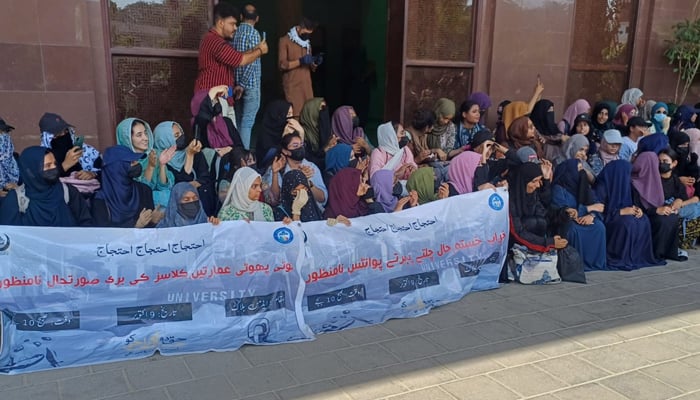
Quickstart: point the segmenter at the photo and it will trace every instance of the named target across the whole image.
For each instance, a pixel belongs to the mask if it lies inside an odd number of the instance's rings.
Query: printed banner
[[[506,255],[508,236],[507,191],[483,191],[440,201],[398,213],[375,215],[352,220],[352,226],[329,226],[324,222],[298,224],[229,222],[216,226],[204,224],[182,228],[156,229],[44,228],[0,226],[0,374],[13,374],[62,367],[86,365],[151,356],[156,350],[165,355],[237,349],[245,344],[263,345],[314,339],[314,334],[380,323],[388,319],[420,316],[440,305],[460,299],[470,291],[497,288],[500,269]]]
[[[353,219],[351,227],[339,225],[331,227],[323,222],[302,224],[308,238],[306,245],[306,260],[302,268],[302,275],[306,283],[303,304],[304,318],[315,334],[380,323],[388,319],[414,317],[428,313],[431,308],[458,300],[472,290],[497,289],[500,270],[506,256],[508,237],[507,192],[484,191],[435,202],[398,213],[374,215]]]

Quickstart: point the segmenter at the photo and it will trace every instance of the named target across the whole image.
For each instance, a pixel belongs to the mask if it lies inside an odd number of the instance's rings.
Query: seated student
[[[670,111],[670,107],[665,103],[661,102],[657,102],[652,108],[651,112],[652,116],[651,120],[653,128],[653,133],[659,133],[666,134],[670,128],[671,122],[671,118],[669,117]]]
[[[49,226],[58,227],[91,226],[91,219],[87,203],[77,190],[70,185],[61,183],[59,179],[60,171],[53,153],[45,147],[33,146],[25,149],[19,157],[19,170],[22,184],[9,191],[0,206],[0,225]]]
[[[170,200],[163,219],[155,226],[158,228],[179,227],[204,223],[209,222],[217,226],[221,220],[212,216],[208,218],[199,199],[197,190],[190,182],[181,182],[174,185],[170,193]]]
[[[669,145],[670,149],[674,150],[677,156],[677,165],[674,169],[674,174],[679,177],[681,182],[685,185],[689,195],[695,194],[696,186],[700,178],[700,168],[698,165],[698,154],[691,152],[690,145],[691,140],[689,134],[674,128],[671,128],[668,133]]]
[[[321,97],[316,97],[307,101],[302,108],[299,121],[305,132],[304,139],[307,159],[317,165],[321,170],[325,170],[325,157],[326,151],[330,148],[329,143],[331,139],[331,124],[329,111],[325,99]]]
[[[597,176],[606,164],[612,161],[620,159],[619,154],[623,139],[619,131],[611,129],[604,132],[600,140],[597,152],[589,157],[589,164],[594,174]]]
[[[483,126],[485,123],[485,118],[492,103],[490,96],[486,93],[482,92],[474,92],[468,97],[467,101],[473,102],[477,104],[479,108],[480,119],[479,122]],[[502,116],[503,109],[502,111],[503,105],[499,104],[499,112]]]
[[[451,100],[446,98],[439,98],[436,102],[433,110],[435,114],[435,119],[436,123],[427,138],[427,143],[430,148],[440,149],[446,156],[444,162],[460,152],[452,152],[455,148],[455,143],[456,127],[453,121],[456,111],[455,103]]]
[[[456,122],[455,144],[453,149],[448,154],[448,156],[453,157],[470,148],[472,138],[476,133],[486,128],[480,123],[483,119],[482,110],[485,112],[477,102],[468,100],[462,103],[460,107],[460,113]]]
[[[258,128],[257,139],[255,148],[256,154],[256,158],[261,168],[266,168],[272,163],[273,159],[277,152],[281,141],[285,133],[290,133],[296,130],[301,137],[303,129],[293,117],[294,111],[291,103],[284,100],[274,100],[265,107],[261,122]]]
[[[472,141],[472,151],[482,156],[481,165],[476,169],[474,180],[474,186],[476,190],[507,186],[505,174],[510,167],[520,164],[516,151],[510,149],[495,142],[495,139],[489,130],[482,130],[475,135]]]
[[[15,128],[9,125],[0,117],[0,203],[5,196],[6,196],[8,191],[17,187],[19,179],[19,168],[14,153],[14,145],[10,133]]]
[[[697,119],[700,112],[698,109],[693,108],[688,105],[682,105],[677,108],[672,117],[671,127],[682,131],[685,130],[695,128]]]
[[[630,104],[623,104],[618,107],[615,115],[613,119],[613,123],[614,129],[620,130],[621,132],[625,132],[627,127],[628,122],[634,117],[638,117],[638,112],[636,107]]]
[[[341,106],[333,113],[331,121],[331,128],[332,134],[338,138],[338,142],[349,145],[353,148],[353,153],[356,158],[363,158],[371,154],[372,148],[368,141],[364,131],[360,124],[360,120],[353,107],[349,106]]]
[[[648,218],[641,209],[634,204],[632,196],[631,171],[633,165],[625,160],[615,160],[606,165],[598,176],[594,188],[596,198],[606,206],[603,212],[603,221],[606,227],[607,249],[607,269],[631,270],[656,265],[664,265],[665,261],[655,257],[652,245],[651,225]]]
[[[670,149],[660,151],[659,157],[659,168],[665,200],[664,204],[671,207],[673,211],[677,211],[680,219],[679,236],[679,248],[685,250],[693,248],[695,242],[700,235],[700,200],[697,194],[689,197],[686,187],[674,172],[678,164],[676,152]]]
[[[382,206],[378,203],[374,201],[374,191],[370,185],[366,183],[366,177],[361,169],[348,167],[341,170],[338,173],[329,185],[329,197],[327,206],[324,213],[325,218],[336,218],[341,215],[350,218],[360,217],[366,215],[384,212]]]
[[[355,166],[358,161],[355,157],[352,146],[342,143],[336,143],[325,152],[325,161],[324,182],[330,182],[331,178],[339,171],[344,168],[349,167],[354,162]]]
[[[558,235],[553,235],[547,217],[547,210],[550,204],[545,204],[541,199],[538,192],[545,181],[541,165],[533,162],[525,162],[513,168],[508,175],[510,201],[509,199],[510,231],[514,242],[522,245],[535,252],[545,252],[555,249],[562,249],[568,245],[568,241]]]
[[[146,155],[139,162],[142,168],[142,172],[141,176],[137,177],[137,181],[144,183],[152,190],[168,190],[174,183],[165,166],[174,153],[171,149],[161,157],[158,154],[154,149],[155,140],[154,135],[148,123],[140,119],[134,118],[127,118],[119,123],[116,128],[117,144],[127,147],[136,153]],[[165,198],[168,198],[169,194],[167,192]],[[172,129],[170,133],[172,136]]]
[[[375,194],[375,201],[382,206],[384,212],[389,213],[402,210],[409,207],[414,207],[418,205],[418,195],[416,191],[410,192],[408,196],[402,197],[403,187],[394,175],[393,171],[382,169],[371,176],[370,181]]]
[[[658,155],[662,150],[669,148],[669,139],[665,134],[660,133],[656,134],[652,134],[641,139],[638,144],[636,153],[632,157],[631,162],[633,163],[638,154],[649,151],[654,153]]]
[[[641,139],[649,135],[649,128],[652,124],[639,117],[633,117],[629,119],[626,127],[627,129],[622,131],[618,130],[620,133],[625,132],[626,133],[623,137],[621,147],[619,153],[619,158],[624,160],[631,161],[633,154],[637,152],[638,145]]]
[[[107,148],[104,153],[102,181],[102,187],[96,194],[92,204],[92,211],[93,225],[101,227],[112,227],[135,228],[153,227],[163,218],[164,213],[154,207],[152,192],[147,185],[136,180],[142,175],[142,165],[138,162],[146,156],[135,152],[125,146],[118,145]]]
[[[497,109],[497,118],[496,125],[494,129],[494,134],[496,141],[500,144],[507,145],[508,140],[505,125],[504,117],[504,113],[505,107],[509,105],[512,102],[509,100],[505,100],[498,104]],[[482,114],[482,120],[486,117]]]
[[[227,102],[228,87],[224,85],[211,88],[208,92],[203,90],[196,92],[191,101],[190,106],[190,110],[193,118],[192,123],[195,133],[193,137],[202,143],[202,147],[214,149],[220,158],[236,147],[243,147],[243,143],[239,133],[233,121],[230,117],[232,108]],[[189,142],[192,137],[185,141]]]
[[[84,143],[78,147],[79,142],[73,127],[69,124],[59,115],[51,113],[44,113],[39,122],[39,126],[41,131],[41,146],[52,150],[60,172],[60,177],[67,177],[73,175],[76,179],[83,180],[89,180],[99,178],[98,174],[102,165],[102,160],[98,151],[93,147]]]
[[[309,182],[312,198],[317,204],[319,208],[323,207],[327,200],[328,193],[321,173],[317,166],[305,159],[305,150],[302,139],[298,133],[291,133],[283,137],[279,147],[281,147],[278,154],[263,176],[263,187],[265,198],[267,203],[273,205],[279,204],[281,193],[281,187],[280,183],[284,174],[291,170],[300,170],[309,180]]]
[[[267,204],[260,201],[262,190],[262,179],[259,173],[250,167],[240,167],[234,174],[228,191],[218,215],[219,219],[223,221],[245,220],[248,221],[265,221],[270,222],[274,221],[274,216],[272,208]]]
[[[547,99],[540,99],[534,106],[529,116],[538,132],[540,140],[544,141],[544,158],[552,162],[556,165],[563,159],[563,150],[562,145],[566,140],[566,135],[562,134],[557,126],[554,111],[554,103]]]
[[[664,193],[659,170],[659,158],[655,153],[646,151],[639,154],[632,165],[632,195],[634,204],[645,212],[651,222],[652,238],[652,245],[655,257],[659,259],[670,259],[680,261],[687,261],[687,254],[680,254],[678,247],[679,243],[678,232],[679,218],[676,210],[670,205],[665,205]]]
[[[584,136],[588,139],[589,145],[588,155],[590,156],[596,153],[597,149],[597,141],[593,140],[592,132],[593,132],[592,122],[589,114],[585,113],[577,115],[572,126],[570,135],[576,134],[580,134]]]
[[[434,128],[435,122],[435,117],[434,113],[426,109],[419,109],[414,112],[411,123],[411,126],[405,129],[410,133],[411,138],[409,145],[414,157],[414,160],[417,165],[427,165],[437,161],[447,161],[447,154],[438,148],[431,148],[428,143],[428,136]]]
[[[418,204],[425,204],[440,199],[444,199],[449,197],[450,187],[447,183],[443,183],[436,187],[437,180],[435,174],[435,169],[431,167],[420,167],[409,178],[406,187],[409,192],[416,191],[418,198]]]
[[[406,146],[409,141],[401,124],[389,122],[386,122],[378,127],[377,135],[379,146],[372,151],[369,166],[369,174],[371,178],[378,170],[385,169],[392,170],[399,180],[406,180],[417,167],[410,149]]]
[[[614,115],[615,111],[608,102],[601,101],[595,104],[591,113],[591,123],[592,129],[591,136],[593,141],[598,143],[606,130],[614,129],[612,121],[612,116]]]
[[[566,111],[564,112],[562,120],[557,125],[559,131],[566,135],[570,136],[576,133],[584,134],[576,129],[577,125],[576,119],[582,115],[586,115],[587,116],[591,109],[590,105],[586,99],[579,99],[567,107]]]
[[[482,162],[482,156],[472,151],[467,151],[458,155],[451,161],[449,170],[448,171],[448,181],[450,192],[450,196],[470,193],[477,190],[474,186],[474,180],[475,172]]]
[[[508,139],[504,146],[508,146],[511,149],[517,151],[524,147],[532,148],[537,153],[537,158],[542,159],[544,158],[544,151],[541,142],[537,139],[536,130],[531,120],[526,116],[522,116],[512,121],[508,129]]]
[[[285,173],[280,191],[280,199],[279,203],[273,210],[276,221],[282,221],[289,217],[294,221],[307,222],[324,220],[323,215],[316,201],[313,201],[313,195],[311,192],[310,181],[304,173],[298,169],[292,169]]]
[[[603,270],[606,266],[606,241],[605,226],[602,221],[601,214],[604,210],[604,205],[596,201],[593,195],[585,172],[582,165],[582,161],[578,159],[569,159],[558,165],[554,172],[554,179],[552,187],[552,207],[556,210],[564,210],[569,218],[564,218],[562,226],[562,234],[579,253],[586,269]]]
[[[167,167],[168,165],[178,169],[184,164],[185,154],[185,149],[187,148],[186,137],[180,124],[174,121],[164,121],[157,125],[154,131],[154,153],[158,153],[159,165],[159,174],[165,173],[165,177],[166,183],[162,183],[160,177],[156,186],[153,190],[154,198],[154,204],[166,208],[170,201],[170,192],[175,183],[175,178],[173,173]]]
[[[574,134],[564,145],[564,155],[565,159],[575,159],[580,160],[583,168],[586,173],[588,181],[592,184],[595,180],[595,174],[591,167],[587,161],[588,157],[589,141],[583,134]]]

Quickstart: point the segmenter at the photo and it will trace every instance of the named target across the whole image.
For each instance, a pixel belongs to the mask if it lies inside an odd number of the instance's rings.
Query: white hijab
[[[265,221],[263,213],[263,204],[257,200],[251,200],[248,195],[250,188],[256,179],[260,178],[260,174],[250,167],[242,167],[235,172],[226,197],[223,203],[222,208],[229,206],[241,211],[249,213],[253,213],[253,220],[258,221]]]
[[[379,126],[377,135],[379,148],[393,157],[385,164],[385,166],[381,169],[395,170],[400,166],[402,157],[402,150],[399,146],[397,135],[390,121]]]

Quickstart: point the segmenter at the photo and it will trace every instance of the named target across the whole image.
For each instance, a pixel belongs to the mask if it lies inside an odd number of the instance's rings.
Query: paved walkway
[[[393,400],[516,399],[560,400],[577,399],[686,399],[700,399],[700,252],[693,251],[689,262],[631,272],[589,272],[587,285],[565,283],[558,285],[533,287],[511,284],[494,291],[468,294],[462,301],[442,307],[421,318],[390,321],[382,325],[323,335],[313,342],[262,347],[246,346],[239,351],[174,357],[153,356],[147,359],[0,378],[0,398],[9,400],[92,399],[129,400],[230,399],[270,400],[291,399],[389,399]]]

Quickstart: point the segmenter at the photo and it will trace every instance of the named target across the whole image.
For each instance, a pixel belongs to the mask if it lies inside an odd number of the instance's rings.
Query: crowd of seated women
[[[116,145],[101,152],[83,142],[76,129],[57,114],[46,113],[40,120],[40,146],[30,146],[14,157],[9,125],[0,118],[0,225],[160,228],[226,221],[323,221],[351,225],[350,219],[376,213],[392,213],[460,194],[506,187],[509,192],[510,242],[541,252],[573,246],[588,270],[629,269],[665,264],[665,260],[685,261],[700,234],[700,134],[697,108],[644,100],[640,89],[627,89],[620,105],[608,100],[592,104],[582,98],[567,107],[561,119],[555,118],[553,102],[542,98],[544,87],[539,81],[531,100],[502,102],[497,106],[498,121],[487,128],[484,118],[492,102],[486,93],[473,93],[458,105],[446,97],[436,100],[434,107],[411,110],[406,126],[394,120],[378,126],[375,145],[369,140],[353,107],[346,105],[331,111],[323,98],[310,99],[298,113],[286,100],[269,102],[255,131],[258,138],[254,150],[243,148],[226,95],[227,87],[215,87],[191,100],[191,126],[184,127],[173,121],[158,122],[154,129],[144,120],[133,116],[118,123],[115,135]]]

